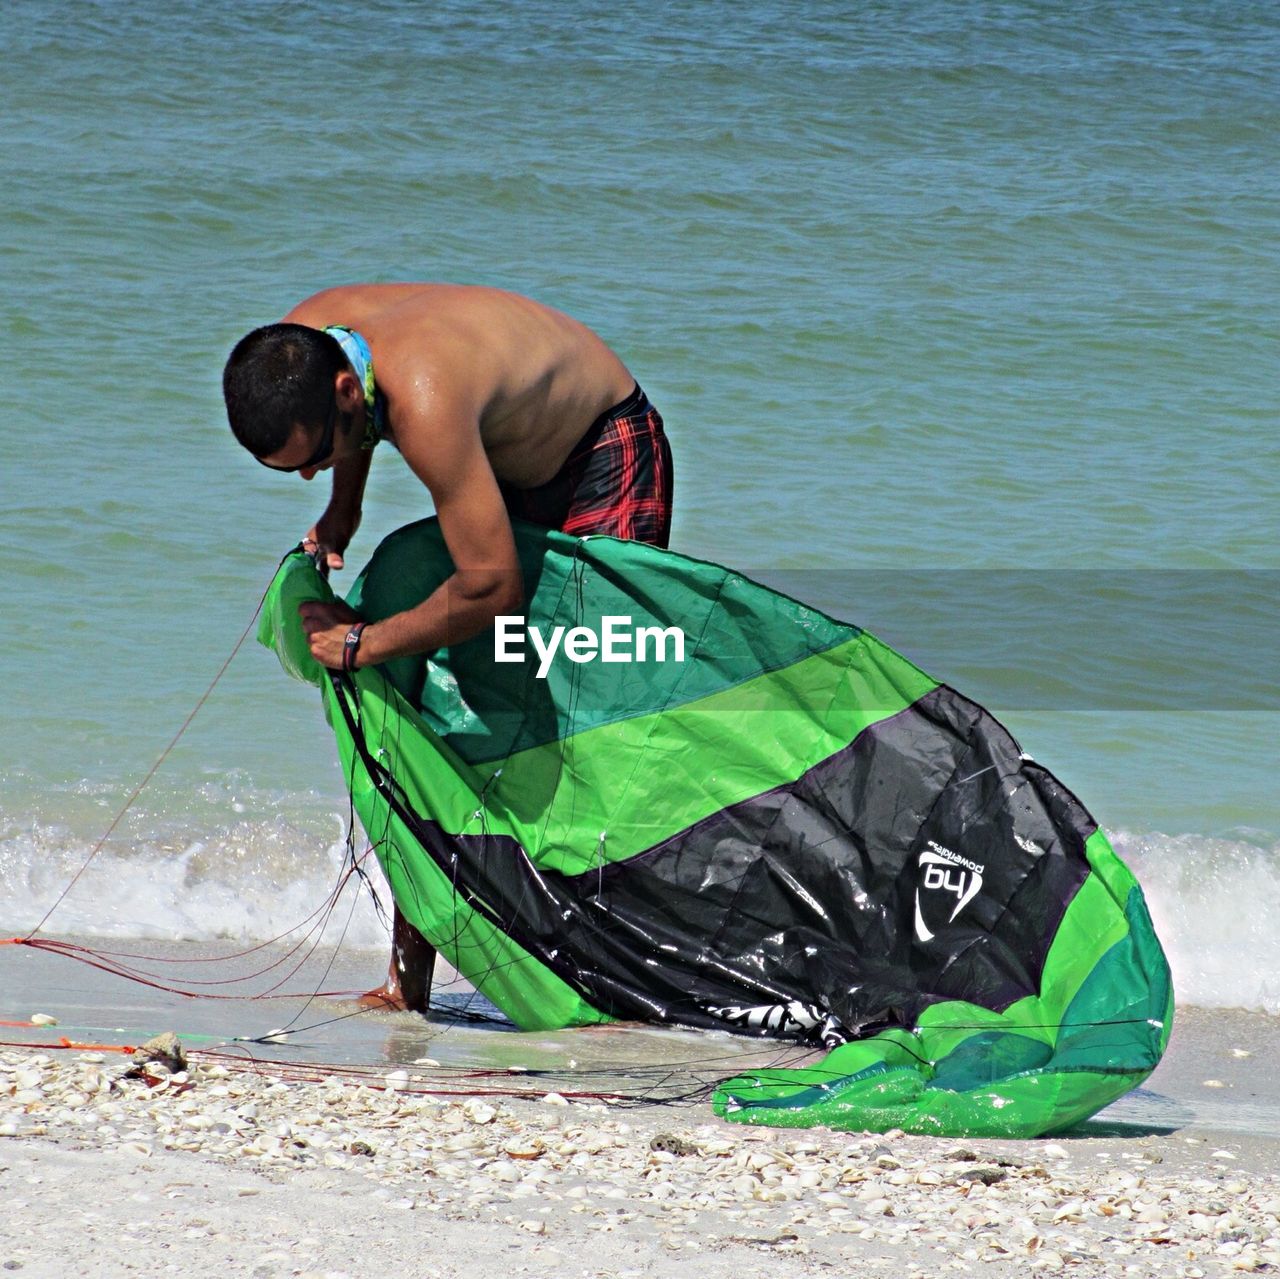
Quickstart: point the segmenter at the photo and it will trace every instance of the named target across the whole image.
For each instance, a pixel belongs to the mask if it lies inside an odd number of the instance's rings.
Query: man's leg
[[[419,931],[404,918],[393,903],[393,926],[392,949],[388,974],[384,985],[361,996],[358,1003],[369,1008],[390,1011],[412,1011],[424,1014],[428,1011],[436,952]]]

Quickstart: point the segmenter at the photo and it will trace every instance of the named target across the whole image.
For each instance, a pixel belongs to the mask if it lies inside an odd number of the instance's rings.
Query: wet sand
[[[634,1028],[531,1034],[458,1020],[477,1005],[459,990],[443,992],[450,1009],[428,1021],[403,1014],[351,1016],[352,1004],[328,999],[221,1005],[150,991],[52,954],[0,949],[0,1012],[8,1045],[0,1058],[0,1159],[8,1209],[0,1226],[0,1263],[30,1275],[218,1272],[230,1275],[493,1275],[496,1266],[534,1275],[768,1274],[795,1275],[851,1269],[899,1274],[1059,1272],[1094,1275],[1209,1275],[1280,1267],[1280,1018],[1220,1010],[1181,1009],[1168,1056],[1145,1086],[1068,1135],[1036,1141],[999,1141],[745,1128],[715,1120],[705,1099],[709,1084],[746,1064],[796,1052],[724,1036]],[[109,1048],[178,1028],[193,1053],[185,1076],[121,1079],[129,1059]],[[370,973],[368,955],[324,965],[330,988],[357,988]],[[228,1029],[254,1036],[291,1022],[306,1029],[282,1043],[229,1043]],[[33,1012],[58,1017],[57,1026],[30,1026]],[[51,1046],[63,1040],[103,1045],[96,1051]]]

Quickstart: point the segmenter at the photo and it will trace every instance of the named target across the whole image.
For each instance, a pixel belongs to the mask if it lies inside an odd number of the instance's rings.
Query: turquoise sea
[[[375,0],[360,5],[8,0],[0,9],[0,262],[4,408],[0,439],[0,563],[9,599],[0,656],[0,932],[19,934],[36,924],[196,704],[241,636],[276,563],[325,505],[322,487],[266,473],[233,443],[221,412],[220,367],[236,338],[323,286],[358,280],[437,279],[514,288],[581,317],[620,352],[665,416],[677,458],[675,549],[736,566],[868,628],[994,711],[1090,808],[1143,879],[1184,1003],[1280,1010],[1279,898],[1280,499],[1280,8],[1266,0],[822,4],[800,1],[489,5]],[[48,922],[45,933],[199,940],[271,937],[316,907],[337,870],[348,806],[316,698],[249,642],[92,866]],[[426,494],[391,453],[377,461],[354,567],[387,531],[430,510]],[[380,948],[381,924],[362,903],[347,941]]]

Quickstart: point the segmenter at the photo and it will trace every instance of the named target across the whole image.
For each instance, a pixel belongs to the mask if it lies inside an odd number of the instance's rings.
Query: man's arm
[[[363,667],[408,654],[431,651],[469,639],[491,625],[496,615],[518,613],[523,605],[523,587],[510,521],[495,477],[480,440],[477,414],[458,408],[442,414],[437,396],[429,419],[403,423],[399,431],[403,456],[432,493],[445,541],[455,565],[455,572],[419,605],[364,628],[356,664]],[[354,615],[344,605],[303,604],[302,615],[315,659],[332,669],[341,667],[343,642]]]
[[[358,528],[361,517],[363,496],[372,461],[372,450],[362,450],[353,456],[340,459],[334,464],[331,496],[326,510],[307,534],[307,538],[316,542],[330,569],[344,568],[343,554]]]
[[[321,553],[325,553],[329,569],[344,568],[343,554],[360,524],[363,497],[372,459],[372,450],[363,450],[355,456],[341,459],[334,464],[331,496],[326,510],[307,534],[307,538],[317,543]],[[334,312],[341,314],[340,289],[327,289],[303,300],[283,317],[283,322],[300,324],[322,330],[328,322],[340,322],[331,318]]]

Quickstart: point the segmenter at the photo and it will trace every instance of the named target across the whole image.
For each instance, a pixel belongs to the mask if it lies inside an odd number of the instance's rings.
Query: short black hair
[[[335,376],[348,363],[340,345],[331,334],[295,323],[275,323],[252,330],[234,346],[223,371],[223,389],[230,426],[237,440],[259,459],[270,456],[286,446],[296,423],[323,425],[332,404]]]

